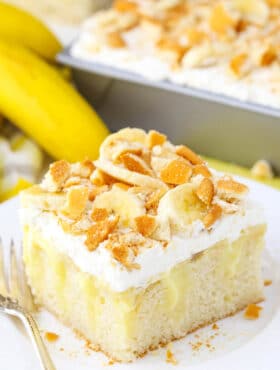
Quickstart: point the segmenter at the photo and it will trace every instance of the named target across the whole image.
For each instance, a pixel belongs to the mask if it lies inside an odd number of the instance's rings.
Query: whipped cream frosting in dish
[[[53,163],[41,184],[33,187],[22,194],[21,222],[36,231],[60,252],[69,256],[80,269],[99,278],[114,291],[121,292],[131,288],[143,287],[158,279],[177,264],[186,260],[226,239],[231,242],[238,239],[247,228],[265,223],[262,208],[251,199],[248,188],[231,177],[218,173],[207,166],[203,159],[186,146],[171,144],[164,135],[152,130],[147,133],[141,129],[126,128],[108,137],[101,146],[99,159],[93,162],[88,160],[73,165],[63,160]]]
[[[111,8],[96,13],[84,23],[80,35],[71,48],[71,53],[75,57],[137,73],[149,79],[158,80],[168,80],[176,84],[190,86],[240,99],[279,108],[280,104],[280,58],[279,37],[280,5],[278,1],[262,0],[249,1],[244,0],[159,0],[116,0]]]

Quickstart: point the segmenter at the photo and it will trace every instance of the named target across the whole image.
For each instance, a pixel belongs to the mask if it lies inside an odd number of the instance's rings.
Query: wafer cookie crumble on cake
[[[184,336],[195,329],[233,314],[263,299],[263,279],[261,275],[261,255],[264,245],[265,223],[262,208],[251,199],[248,187],[230,176],[219,173],[208,167],[202,158],[186,146],[172,144],[165,135],[152,130],[147,133],[141,129],[125,128],[107,137],[101,146],[99,158],[93,162],[87,159],[82,162],[70,164],[64,160],[54,162],[40,184],[22,192],[20,216],[24,234],[24,260],[29,283],[37,302],[56,315],[62,322],[78,331],[89,340],[95,348],[101,350],[116,361],[129,362],[143,355],[150,350]]]
[[[99,12],[85,21],[79,36],[71,48],[72,57],[76,58],[138,74],[148,79],[158,81],[169,81],[175,84],[184,85],[206,90],[212,93],[223,94],[244,101],[280,108],[280,59],[279,36],[280,4],[278,0],[173,0],[115,0],[111,8]]]

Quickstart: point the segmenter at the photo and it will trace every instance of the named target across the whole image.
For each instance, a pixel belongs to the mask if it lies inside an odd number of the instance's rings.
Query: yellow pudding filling
[[[117,360],[129,361],[142,354],[149,349],[184,335],[200,326],[231,314],[245,307],[248,303],[257,302],[262,299],[262,280],[259,274],[260,254],[263,248],[263,238],[266,226],[260,225],[244,231],[239,239],[231,243],[226,240],[192,258],[179,264],[160,276],[157,281],[140,288],[131,288],[123,292],[114,292],[97,277],[81,271],[70,258],[60,253],[36,231],[26,227],[24,238],[24,259],[29,282],[37,301],[57,316],[62,322],[77,329],[102,350]]]

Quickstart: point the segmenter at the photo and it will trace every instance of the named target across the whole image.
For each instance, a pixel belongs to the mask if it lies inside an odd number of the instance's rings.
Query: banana
[[[100,158],[102,159],[115,160],[122,150],[128,149],[132,150],[136,150],[145,146],[146,138],[147,136],[144,130],[139,129],[135,128],[124,128],[116,133],[112,134],[106,138],[100,147]]]
[[[54,60],[56,55],[62,48],[61,44],[51,31],[40,21],[28,13],[4,2],[0,2],[0,38],[5,39],[9,41],[16,42],[29,48],[48,60]]]
[[[107,209],[110,213],[113,212],[120,217],[120,224],[125,227],[134,227],[134,218],[140,216],[144,215],[146,212],[144,202],[138,198],[136,194],[129,193],[125,190],[123,190],[117,186],[113,186],[111,190],[98,195],[94,201],[94,208],[103,208]]]
[[[20,177],[16,180],[18,181],[11,186],[4,186],[8,188],[9,189],[5,191],[0,193],[0,202],[6,201],[7,200],[15,196],[21,191],[28,188],[33,184],[27,180],[23,178]]]
[[[166,191],[170,188],[162,181],[156,178],[155,178],[135,172],[129,170],[113,164],[113,163],[107,160],[102,160],[100,159],[94,162],[94,163],[97,168],[109,175],[121,181],[122,182],[127,183],[133,185],[141,186],[154,189],[162,189]]]
[[[234,0],[232,4],[234,8],[240,12],[247,18],[253,22],[257,23],[258,24],[264,24],[267,20],[269,16],[269,8],[267,2],[264,0]]]
[[[20,194],[21,202],[22,207],[28,207],[32,203],[34,208],[37,208],[43,210],[55,211],[64,207],[66,203],[67,199],[67,193],[53,193],[44,191],[39,185],[34,185],[28,189]]]
[[[71,162],[82,160],[86,157],[93,159],[97,157],[99,146],[109,132],[101,120],[94,111],[75,89],[60,76],[58,72],[26,48],[15,44],[4,42],[3,39],[0,43],[0,79],[1,83],[0,96],[0,112],[36,141],[40,145],[54,158],[63,158]]]
[[[206,210],[206,206],[199,200],[194,191],[195,189],[195,185],[191,183],[185,183],[187,184],[180,185],[166,193],[162,198],[159,203],[158,210],[158,217],[163,220],[169,220],[172,227],[178,231],[185,229],[187,225],[191,224],[194,220],[201,220],[205,215]]]

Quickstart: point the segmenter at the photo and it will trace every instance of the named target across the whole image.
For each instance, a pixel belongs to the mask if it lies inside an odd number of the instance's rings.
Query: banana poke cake
[[[133,72],[153,80],[168,80],[176,84],[190,86],[244,100],[280,108],[280,57],[279,38],[280,4],[279,0],[128,0],[115,0],[111,8],[97,13],[85,21],[79,37],[74,43],[70,53],[75,57]]]
[[[21,193],[21,219],[24,235],[24,260],[29,283],[37,302],[56,315],[61,321],[82,333],[94,346],[117,361],[128,362],[163,344],[182,337],[200,327],[235,313],[252,303],[257,303],[263,299],[263,283],[261,273],[261,256],[264,244],[265,222],[261,207],[250,198],[247,187],[230,177],[214,171],[196,154],[184,145],[172,145],[164,135],[152,130],[147,133],[141,129],[126,128],[107,137],[101,146],[99,160],[71,164],[63,160],[53,163],[40,185],[36,185]]]

